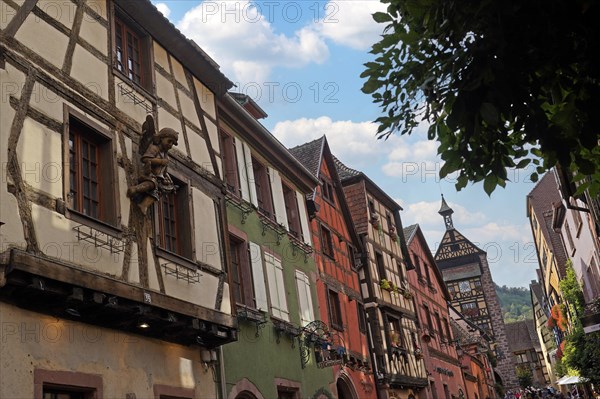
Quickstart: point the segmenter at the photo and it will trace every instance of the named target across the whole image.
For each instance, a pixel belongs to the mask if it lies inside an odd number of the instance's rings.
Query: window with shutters
[[[248,254],[249,250],[248,243],[230,234],[230,250],[231,268],[230,272],[231,276],[232,292],[236,303],[245,305],[249,307],[256,308],[256,303],[254,293],[254,289],[252,281],[252,271],[250,261]]]
[[[357,255],[355,251],[353,246],[347,243],[346,245],[347,247],[347,252],[350,264],[350,267],[355,270],[357,269],[357,264],[356,257]]]
[[[332,237],[331,233],[329,229],[323,225],[321,225],[321,241],[322,253],[333,259],[334,257],[334,250]]]
[[[117,13],[114,19],[114,67],[119,73],[130,81],[149,91],[153,89],[150,61],[150,38],[140,27],[122,13]]]
[[[439,313],[436,312],[434,316],[435,316],[437,331],[442,341],[445,339],[442,325]]]
[[[343,331],[343,321],[339,296],[339,294],[329,288],[328,293],[328,298],[329,318],[331,327],[339,331]]]
[[[177,186],[177,191],[169,193],[163,193],[159,201],[155,202],[156,214],[155,212],[156,220],[155,224],[158,247],[167,252],[173,254],[189,259],[193,257],[191,222],[190,200],[189,185],[180,180],[172,176],[173,183]]]
[[[258,208],[261,213],[269,218],[274,219],[274,210],[271,183],[268,170],[265,166],[254,157],[251,157],[254,177],[254,183],[256,192]]]
[[[224,178],[228,191],[236,196],[239,196],[240,184],[238,176],[238,168],[235,141],[234,137],[222,131],[220,135],[222,164]]]
[[[264,254],[270,302],[270,308],[272,316],[285,321],[289,321],[289,313],[287,305],[286,290],[285,290],[283,274],[283,268],[280,260],[274,257],[272,254],[265,252]]]
[[[118,202],[116,198],[116,184],[114,158],[114,145],[112,133],[103,129],[83,115],[75,111],[65,107],[65,128],[63,133],[64,149],[64,186],[68,209],[67,216],[86,223],[95,223],[99,225],[117,227],[119,223]]]
[[[367,329],[366,317],[365,310],[364,306],[360,303],[357,302],[358,322],[359,331],[362,333],[366,333]]]
[[[321,180],[321,186],[322,194],[323,198],[333,206],[335,206],[335,201],[334,190],[332,184],[328,180],[322,179]]]
[[[256,309],[267,311],[268,307],[267,291],[265,281],[265,274],[263,264],[263,253],[261,247],[257,244],[249,241],[248,245],[251,271],[252,276],[251,278],[253,289],[253,302]]]
[[[304,273],[302,271],[296,270],[296,285],[298,294],[299,304],[300,318],[301,326],[304,326],[313,321],[314,321],[314,314],[310,283],[308,276]]]
[[[379,280],[386,279],[387,279],[387,275],[384,261],[383,254],[379,252],[375,252],[375,256],[376,260],[377,270],[379,274]]]
[[[300,219],[296,192],[286,185],[287,184],[282,183],[283,194],[287,219],[289,227],[289,232],[295,237],[303,241],[303,237]]]

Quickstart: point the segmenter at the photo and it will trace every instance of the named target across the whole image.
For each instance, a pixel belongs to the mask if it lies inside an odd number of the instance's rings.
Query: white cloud
[[[403,224],[407,226],[412,224],[417,223],[422,227],[436,227],[443,226],[443,218],[438,214],[441,204],[441,198],[440,201],[434,201],[430,202],[422,201],[416,203],[406,204],[403,206],[404,210],[402,214]],[[461,226],[480,225],[485,222],[486,216],[481,212],[471,212],[461,205],[449,202],[449,206],[454,210],[453,221],[456,227],[461,231]]]
[[[273,134],[288,147],[293,147],[326,135],[330,147],[333,154],[350,167],[359,168],[363,165],[368,165],[385,156],[390,150],[402,140],[395,136],[386,141],[376,140],[377,124],[370,122],[335,121],[325,115],[315,119],[302,118],[295,120],[290,120],[277,123],[273,129]]]
[[[378,0],[331,0],[325,5],[323,17],[315,24],[322,35],[338,44],[350,47],[359,50],[366,50],[373,44],[378,41],[385,25],[376,23],[372,18],[372,14],[377,11],[385,11],[386,6]]]
[[[493,243],[498,243],[502,241],[507,241],[519,244],[526,243],[532,240],[529,224],[518,225],[506,223],[488,222],[490,223],[476,227],[465,228],[463,234],[468,237],[473,237],[472,242],[476,241],[482,245],[489,245]]]
[[[171,11],[167,4],[163,3],[159,3],[155,4],[155,6],[167,19],[169,16]]]
[[[323,63],[329,57],[329,48],[315,27],[309,26],[301,28],[289,36],[276,32],[273,26],[257,6],[248,0],[216,2],[206,1],[188,11],[177,25],[185,35],[193,40],[221,65],[227,74],[233,74],[232,78],[244,83],[249,81],[263,83],[270,73],[271,69],[278,66],[289,67],[301,67],[311,63]]]

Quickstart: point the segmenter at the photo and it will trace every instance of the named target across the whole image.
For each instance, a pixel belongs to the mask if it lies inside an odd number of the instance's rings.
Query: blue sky
[[[375,140],[377,126],[371,122],[379,116],[380,111],[360,89],[363,82],[359,77],[364,63],[370,60],[369,48],[377,39],[383,27],[375,23],[369,15],[385,7],[375,0],[323,1],[313,0],[291,1],[278,0],[253,2],[246,0],[222,1],[175,0],[153,2],[184,34],[195,41],[220,65],[222,70],[237,86],[236,90],[252,96],[269,115],[262,123],[289,148],[326,134],[333,152],[349,166],[363,171],[403,206],[402,218],[404,226],[419,222],[433,252],[444,232],[443,220],[438,213],[441,192],[454,210],[454,226],[472,241],[487,252],[494,279],[499,285],[527,286],[534,277],[537,263],[533,241],[526,214],[525,198],[534,186],[527,177],[527,171],[511,172],[513,182],[508,183],[506,189],[497,189],[490,198],[484,192],[481,184],[471,185],[459,192],[455,190],[452,178],[440,180],[436,175],[443,162],[437,156],[437,144],[427,140],[425,124],[412,135],[401,137],[396,135],[385,141]]]

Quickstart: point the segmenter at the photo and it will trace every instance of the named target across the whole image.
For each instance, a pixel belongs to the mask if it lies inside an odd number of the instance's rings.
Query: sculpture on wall
[[[173,182],[167,171],[169,161],[168,152],[178,141],[178,132],[170,128],[163,128],[157,134],[153,117],[148,115],[142,127],[142,136],[139,147],[139,154],[141,155],[142,169],[137,185],[129,187],[127,191],[127,195],[132,201],[136,203],[144,215],[146,215],[148,208],[156,201],[160,200],[161,195],[170,193],[176,191],[177,187]]]

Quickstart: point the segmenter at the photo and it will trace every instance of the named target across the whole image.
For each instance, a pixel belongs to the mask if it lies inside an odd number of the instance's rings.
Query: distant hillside
[[[505,285],[501,287],[496,284],[496,290],[502,309],[504,322],[507,323],[529,319],[533,318],[530,294],[529,289],[520,287],[508,287]]]

